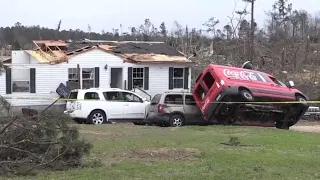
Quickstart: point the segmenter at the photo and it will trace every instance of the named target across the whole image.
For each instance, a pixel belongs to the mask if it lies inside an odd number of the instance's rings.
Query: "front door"
[[[123,80],[122,73],[122,68],[111,68],[110,79],[110,87],[113,88],[118,88],[122,89],[123,88],[122,85],[122,78]]]
[[[141,98],[132,93],[127,92],[123,92],[123,96],[125,101],[123,113],[124,119],[145,119],[146,105]]]
[[[108,102],[106,103],[107,113],[107,118],[111,120],[118,120],[123,118],[123,112],[125,103],[123,99],[122,92],[116,91],[108,91],[110,92],[105,92],[103,93],[105,98]]]

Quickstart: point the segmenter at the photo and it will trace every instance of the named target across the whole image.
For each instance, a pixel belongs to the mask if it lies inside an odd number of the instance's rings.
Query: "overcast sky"
[[[110,31],[114,28],[119,28],[121,23],[124,31],[128,31],[128,27],[133,26],[137,26],[145,21],[143,20],[148,18],[158,27],[164,20],[169,30],[173,27],[174,20],[177,20],[180,24],[184,25],[188,24],[189,28],[203,28],[202,24],[208,19],[213,16],[220,20],[220,26],[223,26],[229,22],[227,16],[231,16],[234,7],[237,1],[237,9],[242,9],[246,5],[239,0],[160,0],[156,1],[146,0],[89,0],[85,1],[77,0],[56,0],[52,1],[36,0],[4,0],[1,2],[0,21],[0,26],[11,26],[18,21],[24,25],[38,25],[52,28],[56,28],[59,19],[62,19],[62,29],[81,29],[87,31],[88,24],[90,24],[92,31],[99,32],[103,30]],[[320,0],[288,0],[293,4],[293,8],[298,10],[303,9],[308,11],[309,13],[314,14],[320,11]],[[255,18],[261,27],[264,22],[265,16],[265,11],[271,10],[272,6],[275,0],[257,0],[256,5]],[[247,9],[250,10],[250,5]]]

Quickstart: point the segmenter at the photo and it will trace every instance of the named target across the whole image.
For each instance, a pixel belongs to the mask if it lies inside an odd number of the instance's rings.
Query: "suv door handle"
[[[125,106],[129,106],[128,102],[127,104],[126,102]]]

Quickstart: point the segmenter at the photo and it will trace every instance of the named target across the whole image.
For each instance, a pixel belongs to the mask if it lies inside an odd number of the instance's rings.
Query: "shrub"
[[[30,116],[17,116],[10,119],[10,121],[4,121],[0,122],[0,175],[21,174],[25,174],[37,171],[38,170],[65,170],[70,168],[82,166],[83,164],[82,160],[84,155],[89,153],[92,145],[84,140],[80,139],[78,129],[67,124],[68,119],[59,116],[47,115],[38,115],[37,113]]]

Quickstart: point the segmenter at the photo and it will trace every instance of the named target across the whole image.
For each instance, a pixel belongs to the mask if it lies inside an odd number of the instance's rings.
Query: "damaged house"
[[[11,112],[17,111],[23,107],[29,107],[42,109],[51,104],[55,99],[59,97],[56,91],[57,87],[62,83],[69,89],[82,88],[82,89],[93,88],[118,88],[132,90],[149,99],[156,94],[171,90],[190,90],[191,84],[191,80],[190,67],[195,65],[181,53],[173,48],[162,42],[144,42],[130,41],[126,42],[110,41],[103,41],[83,40],[85,41],[67,43],[63,41],[33,41],[35,48],[34,50],[26,50],[12,51],[12,58],[10,63],[5,63],[6,70],[0,76],[0,94],[10,105]],[[64,108],[65,102],[59,100],[56,104]]]

